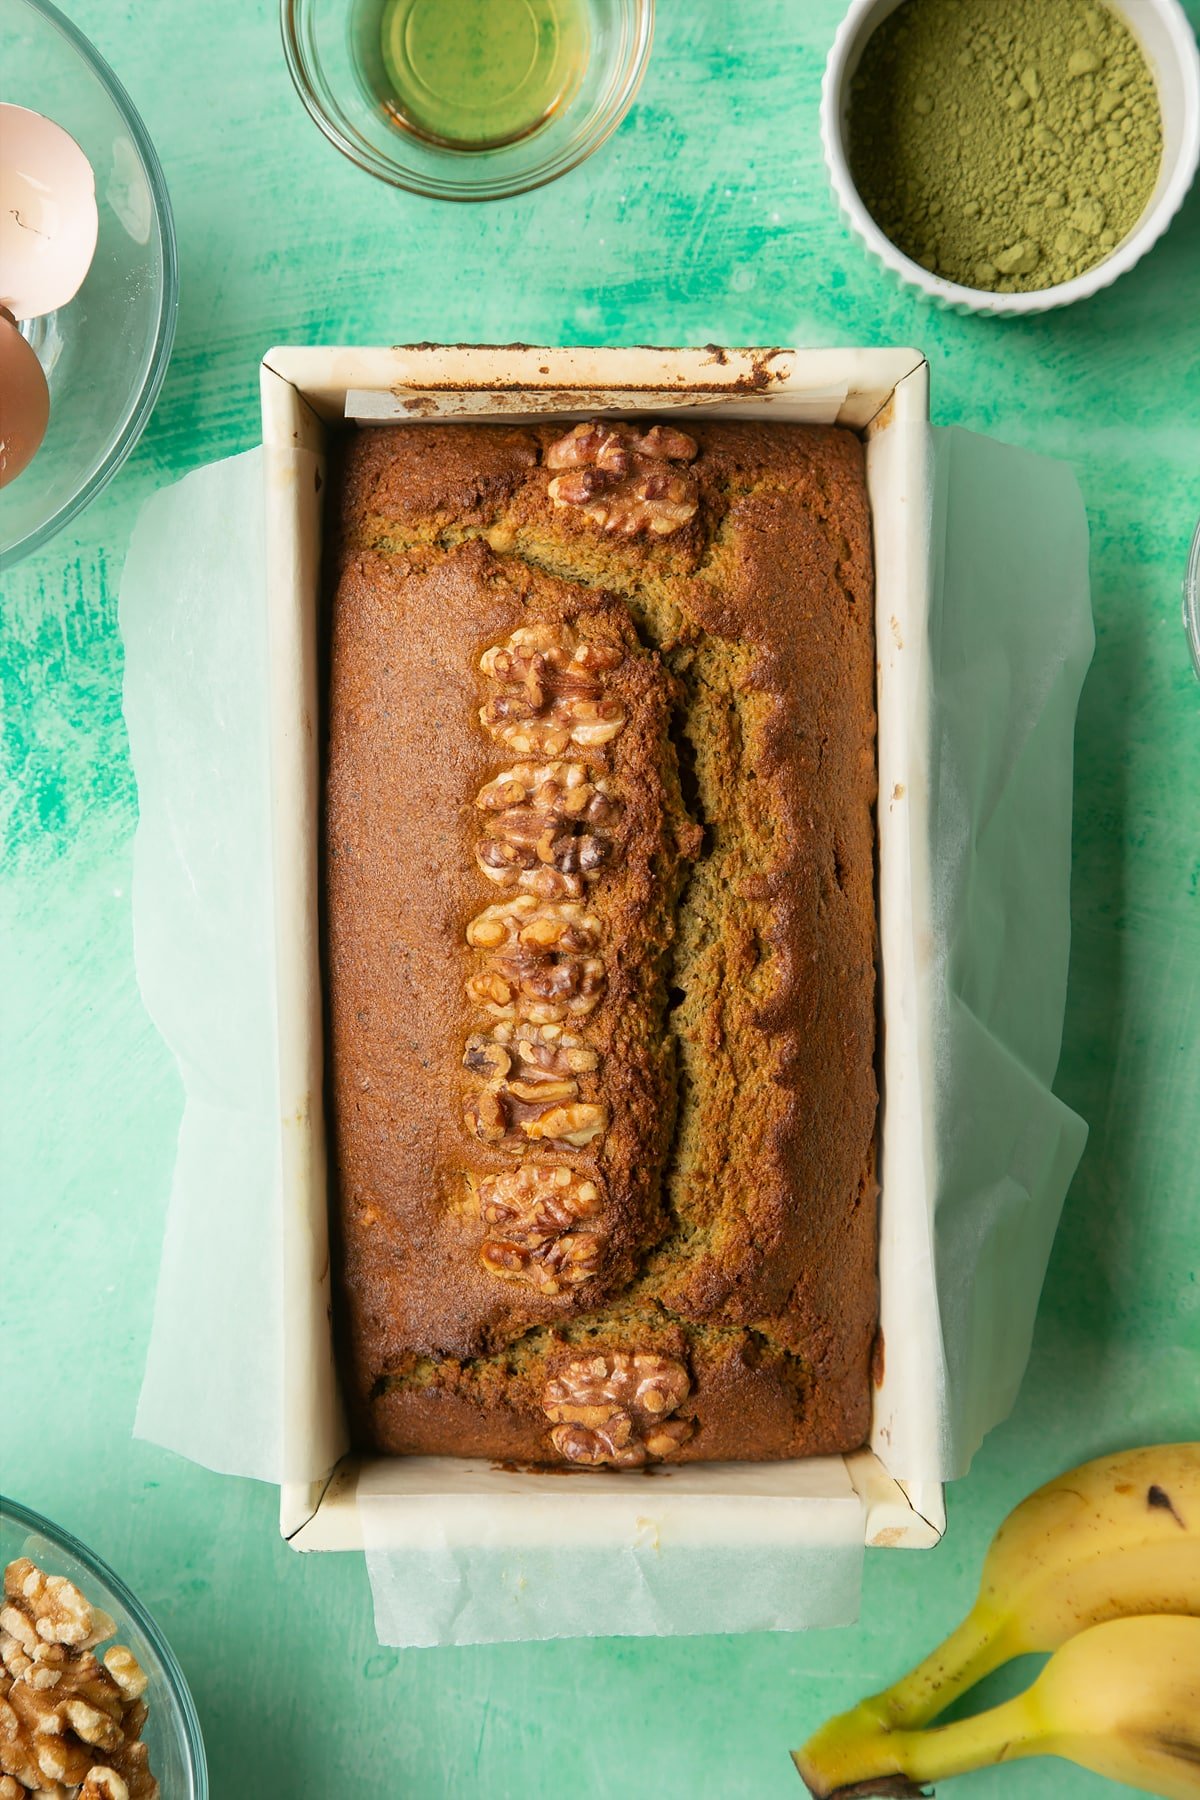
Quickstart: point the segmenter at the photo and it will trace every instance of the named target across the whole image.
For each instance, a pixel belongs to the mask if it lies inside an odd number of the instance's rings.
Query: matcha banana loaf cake
[[[876,775],[870,530],[861,442],[837,428],[688,417],[685,427],[629,419],[529,425],[414,424],[358,431],[344,457],[330,633],[324,868],[329,1077],[344,1388],[361,1448],[619,1468],[664,1461],[781,1458],[854,1449],[868,1433],[876,1313],[874,800]]]

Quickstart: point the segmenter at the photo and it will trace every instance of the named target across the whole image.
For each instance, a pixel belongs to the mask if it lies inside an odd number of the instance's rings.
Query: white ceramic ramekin
[[[1092,296],[1134,266],[1164,232],[1185,199],[1200,162],[1200,52],[1180,0],[1104,0],[1129,26],[1146,56],[1156,80],[1163,125],[1163,155],[1156,187],[1137,225],[1110,254],[1090,270],[1068,282],[1031,292],[998,293],[970,288],[935,275],[904,254],[880,230],[856,190],[848,165],[846,134],[850,82],[870,35],[902,0],[851,0],[829,55],[822,87],[821,128],[826,164],[840,208],[856,234],[875,258],[905,283],[952,310],[1005,315],[1036,313]]]

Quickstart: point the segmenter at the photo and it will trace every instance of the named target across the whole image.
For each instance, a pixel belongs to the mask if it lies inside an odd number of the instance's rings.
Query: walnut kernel
[[[487,951],[483,966],[467,980],[467,995],[493,1017],[547,1025],[586,1016],[597,1006],[605,985],[605,963],[593,953],[599,943],[599,922],[576,901],[544,902],[526,893],[487,908],[468,924],[466,936],[472,947]]]
[[[468,1038],[463,1059],[464,1067],[485,1082],[483,1089],[468,1096],[465,1111],[468,1128],[479,1138],[498,1147],[519,1151],[532,1141],[544,1142],[548,1148],[583,1148],[608,1129],[607,1107],[579,1100],[579,1076],[597,1071],[599,1054],[557,1025],[513,1025],[500,1021],[489,1034],[477,1033]]]
[[[697,456],[696,441],[672,427],[654,426],[644,432],[623,422],[595,422],[580,425],[546,449],[545,466],[560,471],[549,483],[548,492],[556,507],[578,508],[603,531],[630,536],[646,533],[667,537],[692,520],[698,508],[698,488],[693,476],[679,468]]]
[[[637,1466],[651,1457],[669,1456],[691,1437],[694,1428],[688,1420],[670,1418],[690,1393],[690,1378],[682,1363],[653,1353],[601,1352],[572,1360],[543,1388],[542,1405],[553,1426],[550,1437],[556,1451],[569,1461],[590,1465]]]
[[[519,763],[485,785],[474,802],[485,815],[485,834],[476,849],[478,865],[487,878],[502,887],[526,890],[542,898],[580,897],[586,882],[595,879],[611,853],[612,841],[605,828],[613,826],[619,810],[603,780],[593,780],[589,769],[581,763],[556,761],[542,765]]]
[[[480,1213],[488,1232],[480,1248],[480,1259],[492,1275],[524,1283],[549,1296],[583,1283],[598,1273],[607,1235],[599,1228],[603,1207],[599,1185],[565,1166],[524,1165],[509,1172],[484,1178],[478,1186]]]
[[[4,1591],[7,1603],[0,1615],[0,1627],[18,1639],[27,1650],[32,1650],[36,1641],[88,1648],[112,1635],[116,1627],[108,1615],[92,1607],[79,1590],[64,1577],[46,1576],[27,1558],[19,1558],[9,1564],[4,1575]]]
[[[576,954],[594,950],[600,942],[599,921],[577,901],[546,902],[533,895],[519,895],[488,907],[469,922],[466,931],[467,942],[474,948],[489,950],[519,947],[545,952]]]
[[[545,467],[558,470],[591,465],[622,477],[629,472],[631,456],[641,455],[674,461],[690,462],[697,454],[698,446],[690,436],[672,427],[656,425],[645,431],[621,421],[593,421],[576,425],[571,431],[548,447],[544,455]]]
[[[130,1800],[129,1788],[120,1775],[111,1767],[95,1766],[90,1770],[76,1800]]]
[[[618,700],[604,697],[602,677],[624,661],[621,648],[585,641],[570,624],[548,622],[518,629],[504,644],[491,647],[480,659],[481,672],[498,684],[502,692],[488,699],[478,714],[486,732],[517,754],[558,757],[572,745],[583,748],[600,746],[615,737],[626,723],[626,712]]]

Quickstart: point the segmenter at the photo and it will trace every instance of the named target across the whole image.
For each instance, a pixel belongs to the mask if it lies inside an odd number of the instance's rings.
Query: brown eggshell
[[[41,446],[48,425],[49,409],[49,392],[45,376],[35,353],[9,317],[0,312],[0,488],[21,474]]]

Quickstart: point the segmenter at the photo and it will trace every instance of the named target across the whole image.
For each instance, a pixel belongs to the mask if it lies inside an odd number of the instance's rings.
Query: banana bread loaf
[[[324,868],[330,1086],[344,1382],[359,1446],[615,1468],[657,1461],[778,1458],[853,1449],[867,1436],[876,1309],[875,1144],[874,662],[869,518],[860,441],[844,429],[688,419],[686,429],[632,421],[522,426],[415,424],[357,432],[344,462],[331,625]]]

